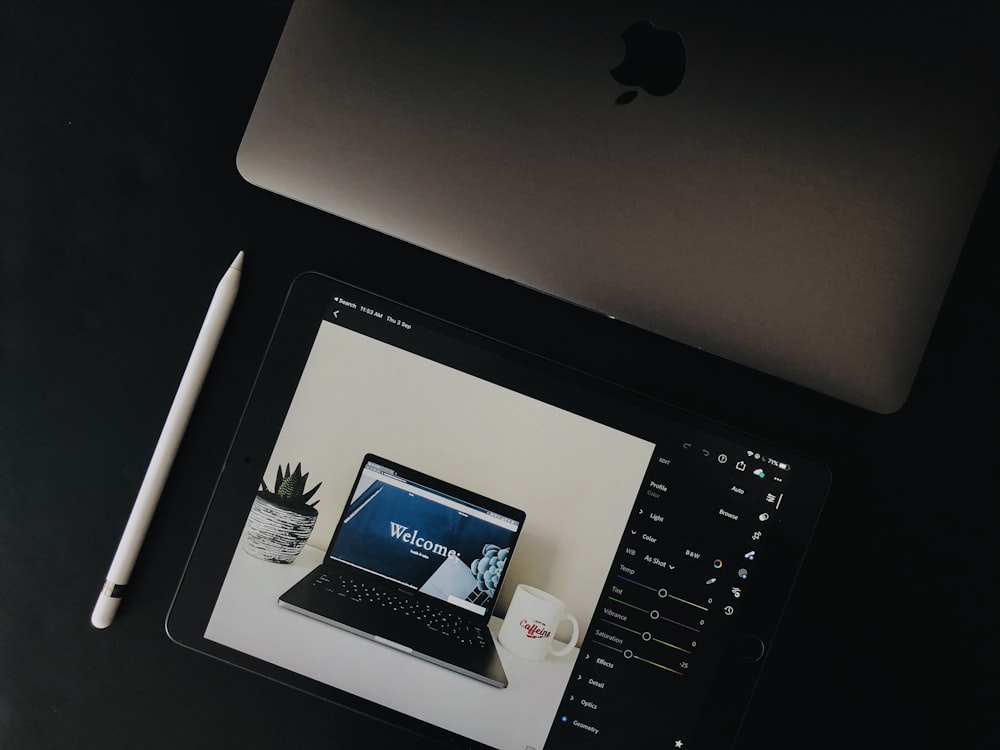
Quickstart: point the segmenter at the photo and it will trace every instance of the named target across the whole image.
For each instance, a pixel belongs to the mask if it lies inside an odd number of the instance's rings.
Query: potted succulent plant
[[[300,462],[292,472],[288,463],[284,470],[279,465],[273,491],[262,481],[249,515],[243,546],[247,553],[260,559],[283,564],[291,563],[302,550],[315,525],[319,513],[315,507],[319,500],[310,501],[323,483],[319,483],[309,490],[305,490],[308,473],[302,474]]]

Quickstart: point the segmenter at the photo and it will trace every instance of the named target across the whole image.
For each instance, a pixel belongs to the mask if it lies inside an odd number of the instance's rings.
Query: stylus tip
[[[95,628],[102,629],[106,628],[111,624],[113,620],[121,599],[120,597],[111,597],[102,593],[96,604],[91,617],[91,623]]]

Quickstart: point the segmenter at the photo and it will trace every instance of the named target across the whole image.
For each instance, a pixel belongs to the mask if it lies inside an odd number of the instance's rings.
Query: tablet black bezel
[[[178,643],[454,748],[484,745],[209,640],[204,635],[243,528],[249,506],[282,425],[317,332],[335,294],[345,294],[364,299],[427,333],[421,353],[458,368],[542,400],[655,441],[656,425],[665,421],[735,442],[752,443],[795,458],[796,486],[810,488],[785,510],[769,539],[769,554],[757,577],[768,582],[741,611],[739,634],[732,636],[697,731],[698,747],[730,747],[737,734],[830,485],[829,469],[818,461],[511,346],[330,277],[312,272],[300,275],[291,286],[224,465],[167,618],[167,633]],[[753,661],[745,651],[748,636],[762,640],[764,658]],[[456,352],[441,336],[466,344]]]

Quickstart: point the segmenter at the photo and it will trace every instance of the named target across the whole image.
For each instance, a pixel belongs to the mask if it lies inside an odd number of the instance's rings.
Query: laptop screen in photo
[[[418,484],[386,466],[367,459],[328,553],[330,559],[348,564],[443,600],[482,616],[492,610],[499,581],[520,529],[519,522]]]

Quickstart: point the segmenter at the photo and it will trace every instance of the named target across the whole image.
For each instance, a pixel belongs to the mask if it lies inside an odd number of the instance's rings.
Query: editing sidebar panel
[[[767,551],[768,530],[776,521],[784,497],[788,466],[739,445],[677,440],[656,448],[581,647],[581,652],[552,727],[546,748],[574,748],[584,744],[611,748],[696,748],[693,734],[741,605],[753,596],[755,562]]]

